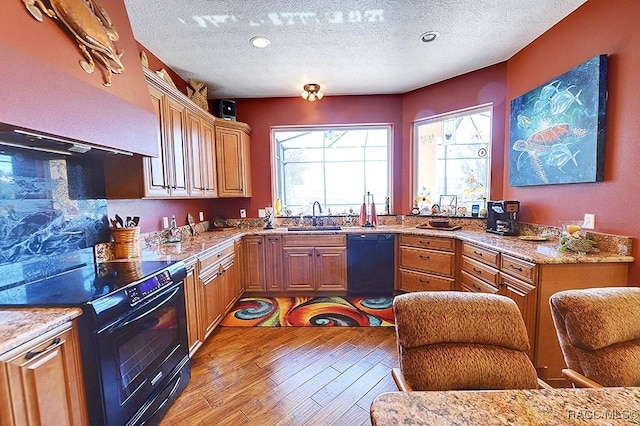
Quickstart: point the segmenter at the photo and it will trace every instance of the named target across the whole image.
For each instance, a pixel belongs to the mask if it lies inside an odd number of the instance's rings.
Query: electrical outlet
[[[595,225],[595,214],[591,214],[587,213],[584,216],[582,227],[586,229],[594,229]]]
[[[240,209],[240,217],[242,218],[246,218],[246,209]]]

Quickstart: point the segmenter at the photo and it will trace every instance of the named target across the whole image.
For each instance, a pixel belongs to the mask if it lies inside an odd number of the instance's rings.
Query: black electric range
[[[183,262],[167,261],[139,261],[133,260],[80,265],[56,275],[31,282],[6,286],[0,289],[0,307],[81,307],[84,313],[76,320],[78,325],[89,420],[91,425],[136,425],[157,423],[190,379],[184,293],[184,281],[186,270]]]

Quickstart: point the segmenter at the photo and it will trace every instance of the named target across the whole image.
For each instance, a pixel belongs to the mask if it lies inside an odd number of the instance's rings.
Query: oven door
[[[132,418],[170,378],[181,362],[188,356],[183,282],[167,288],[145,301],[133,307],[131,311],[97,331],[97,353],[101,370],[102,394],[105,412],[106,423],[110,425],[122,425]]]

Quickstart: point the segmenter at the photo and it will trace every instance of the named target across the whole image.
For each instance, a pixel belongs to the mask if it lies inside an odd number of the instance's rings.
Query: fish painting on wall
[[[594,182],[603,180],[604,147],[606,104],[607,55],[598,55],[527,93],[511,101],[510,125],[509,180],[511,186],[523,186]]]

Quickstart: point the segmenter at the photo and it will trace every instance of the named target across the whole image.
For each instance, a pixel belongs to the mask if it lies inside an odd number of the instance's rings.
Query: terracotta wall
[[[508,166],[503,167],[504,198],[521,200],[522,204],[521,220],[534,223],[557,225],[562,220],[582,219],[585,213],[594,213],[596,217],[596,231],[637,237],[640,233],[640,221],[636,218],[640,207],[640,199],[636,196],[640,191],[640,174],[638,167],[640,160],[640,101],[640,80],[637,76],[640,65],[640,33],[637,29],[637,19],[640,14],[640,3],[636,0],[616,0],[615,5],[606,0],[591,0],[507,61],[507,101],[511,100],[598,54],[609,54],[608,98],[605,145],[605,178],[603,182],[563,185],[520,187],[508,187]],[[631,283],[640,286],[640,263],[636,262],[631,271]],[[508,120],[505,124],[505,135],[509,134]],[[635,258],[639,255],[636,241],[634,251]],[[505,142],[504,149],[506,158],[509,146]]]
[[[381,124],[392,124],[394,131],[393,151],[394,173],[393,204],[400,206],[400,176],[407,171],[402,166],[402,95],[352,96],[333,96],[329,94],[320,102],[311,103],[299,97],[289,98],[236,99],[236,110],[237,120],[248,123],[252,127],[251,142],[251,160],[253,195],[251,199],[237,199],[219,200],[216,210],[226,217],[239,218],[239,208],[246,208],[248,217],[257,217],[257,210],[273,203],[271,171],[270,130],[272,126],[299,125],[352,124],[368,123]]]
[[[173,214],[179,227],[187,224],[187,214],[190,213],[196,222],[198,222],[200,210],[204,213],[204,220],[210,220],[219,213],[215,210],[219,200],[195,199],[193,200],[107,200],[107,208],[109,218],[114,218],[115,214],[119,214],[123,218],[127,216],[139,216],[141,219],[140,225],[142,234],[162,229],[162,217],[167,217],[170,219]]]
[[[79,64],[83,57],[74,38],[56,21],[47,17],[40,22],[33,18],[22,1],[3,1],[0,26],[0,122],[13,127],[19,127],[99,145],[103,145],[156,156],[156,133],[153,109],[145,84],[137,49],[123,0],[104,0],[103,4],[111,17],[120,36],[117,47],[125,52],[122,58],[125,70],[121,75],[113,75],[112,87],[104,87],[102,66],[96,64],[95,71],[88,75]]]

